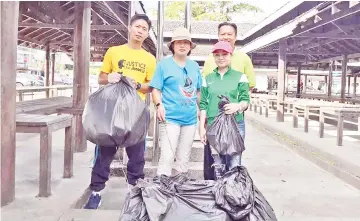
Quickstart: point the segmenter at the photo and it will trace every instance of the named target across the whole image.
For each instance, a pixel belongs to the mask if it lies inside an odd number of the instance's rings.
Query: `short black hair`
[[[170,45],[169,49],[172,53],[174,56],[175,53],[173,47],[174,47],[174,43],[173,41]],[[187,55],[188,57],[191,53],[191,48]]]
[[[218,32],[219,32],[221,27],[225,26],[229,26],[233,27],[235,31],[235,35],[237,35],[237,25],[234,23],[227,22],[223,22],[219,24],[218,27]]]
[[[149,18],[146,14],[135,14],[135,15],[131,17],[130,24],[131,26],[135,21],[140,20],[144,20],[146,21],[148,25],[148,29],[150,29],[150,28],[152,24],[151,25],[151,20]]]

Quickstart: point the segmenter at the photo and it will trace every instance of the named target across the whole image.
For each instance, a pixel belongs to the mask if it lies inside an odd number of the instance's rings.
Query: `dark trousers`
[[[112,160],[113,160],[118,148],[116,147],[103,147],[99,146],[96,156],[95,163],[92,170],[91,179],[90,189],[94,191],[100,191],[105,188],[106,181],[108,181],[110,172],[110,167]],[[135,185],[137,180],[141,178],[142,180],[144,177],[144,167],[145,163],[144,156],[145,144],[145,140],[133,146],[125,148],[129,159],[127,165],[127,174],[128,184]]]
[[[208,141],[204,147],[204,166],[203,170],[204,174],[204,179],[207,180],[213,180],[215,179],[214,174],[214,168],[211,166],[214,164],[214,160],[212,156],[211,149],[209,144]],[[226,167],[226,171],[230,170],[229,169],[229,162],[231,162],[231,156],[227,155],[222,155],[220,156],[223,163]],[[238,124],[238,127],[240,134],[245,141],[245,123],[244,121],[240,121]],[[239,163],[240,165],[241,163],[241,158]]]

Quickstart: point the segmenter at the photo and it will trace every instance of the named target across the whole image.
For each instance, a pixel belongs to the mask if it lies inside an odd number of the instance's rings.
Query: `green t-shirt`
[[[250,102],[249,93],[249,83],[246,75],[242,73],[231,68],[221,77],[216,68],[213,72],[207,75],[203,80],[201,89],[200,110],[206,110],[207,115],[208,125],[212,124],[213,120],[219,113],[218,104],[220,100],[218,96],[223,95],[229,97],[231,103],[238,103],[242,101]],[[243,120],[243,115],[244,114],[240,113],[235,116],[237,121]]]
[[[249,56],[245,53],[239,50],[234,50],[232,57],[231,66],[234,70],[241,72],[245,74],[249,82],[249,87],[253,88],[254,87],[256,86],[256,78],[252,62]],[[214,59],[213,54],[210,54],[206,60],[204,64],[202,75],[205,77],[209,74],[213,72],[213,70],[217,67]]]

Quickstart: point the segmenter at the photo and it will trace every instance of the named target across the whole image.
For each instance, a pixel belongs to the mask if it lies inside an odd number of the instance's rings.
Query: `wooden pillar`
[[[90,52],[90,43],[91,2],[75,2],[75,18],[74,41],[74,71],[73,94],[73,108],[81,109],[84,108],[86,102],[88,97],[89,91],[89,74]],[[82,115],[74,115],[75,126],[74,133],[74,144],[77,152],[82,152],[87,150],[86,142],[86,138],[84,130],[82,124]]]
[[[354,81],[353,94],[354,99],[356,96],[356,92],[357,94],[356,90],[357,86],[356,87],[357,81],[357,75],[354,75]],[[359,126],[360,128],[360,125]]]
[[[187,28],[190,32],[191,34],[191,15],[192,17],[191,8],[191,1],[187,1],[186,3],[185,10],[185,28]]]
[[[47,42],[46,47],[46,66],[45,81],[45,85],[47,88],[50,84],[50,46],[49,42]],[[46,98],[47,98],[51,97],[49,95],[49,90],[46,90]]]
[[[301,86],[300,88],[301,84],[301,65],[298,66],[297,77],[297,90],[296,97],[299,98],[301,97]]]
[[[347,55],[343,55],[342,58],[342,67],[341,84],[341,102],[343,103],[345,99],[345,94],[346,82],[347,62],[348,58],[347,60]]]
[[[307,84],[308,82],[307,75],[304,75],[304,81],[303,88],[304,86],[303,90],[306,94]]]
[[[347,93],[349,97],[350,94],[351,80],[351,76],[348,76],[347,89]]]
[[[2,1],[0,4],[0,15],[1,45],[1,52],[0,56],[1,60],[1,74],[0,78],[1,88],[1,106],[0,110],[1,116],[0,128],[1,138],[0,136],[1,144],[1,206],[7,205],[13,201],[15,196],[15,172],[16,138],[16,123],[15,119],[16,105],[16,74],[17,54],[18,26],[19,1]]]
[[[52,54],[51,55],[51,84],[49,85],[54,85],[55,75],[55,53],[54,53]],[[51,97],[53,97],[57,96],[57,89],[52,89],[51,92]]]
[[[286,39],[281,39],[279,42],[279,51],[278,70],[278,79],[277,98],[277,121],[280,122],[284,122],[284,103],[285,93],[284,95],[285,88],[285,84],[286,64]]]
[[[327,92],[327,96],[330,97],[332,93],[332,86],[333,80],[333,76],[332,71],[333,73],[333,67],[334,61],[331,61],[329,65],[329,72],[328,85]]]
[[[163,40],[164,42],[163,35],[164,15],[164,2],[162,1],[158,1],[157,25],[157,45],[163,45]],[[154,130],[153,141],[152,162],[152,165],[155,166],[158,164],[159,158],[159,122],[157,117],[155,117],[153,126]],[[156,59],[158,63],[162,58],[163,56],[163,47],[157,47],[156,52]],[[155,109],[154,111],[154,116],[155,114]]]
[[[52,63],[51,68],[52,66],[51,74],[52,78],[51,76],[51,85],[54,85],[55,71],[55,53],[53,53],[51,57],[51,65]]]
[[[324,85],[327,85],[328,83],[328,76],[324,76]],[[325,95],[327,92],[326,91],[326,87],[325,90]]]

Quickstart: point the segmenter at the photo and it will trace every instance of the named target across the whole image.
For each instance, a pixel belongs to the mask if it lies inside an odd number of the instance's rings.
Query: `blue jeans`
[[[212,154],[212,156],[214,160],[214,164],[223,164],[225,160],[225,163],[226,165],[229,169],[230,170],[235,167],[241,165],[241,153],[239,153],[232,156],[223,156],[216,154]],[[242,121],[238,122],[238,128],[241,136],[244,141],[245,141],[245,123],[243,119]]]

